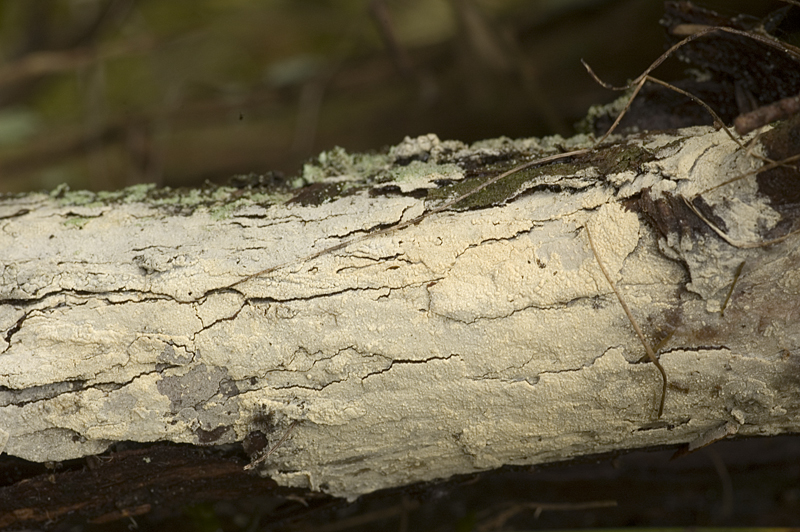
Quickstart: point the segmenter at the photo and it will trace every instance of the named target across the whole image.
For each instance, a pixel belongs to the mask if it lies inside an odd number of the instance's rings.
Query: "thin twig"
[[[754,40],[771,47],[779,50],[797,59],[800,59],[800,48],[788,44],[782,41],[756,33],[723,26],[703,26],[702,28],[691,34],[677,43],[673,45],[658,58],[636,78],[630,81],[627,85],[621,86],[614,86],[602,81],[585,61],[580,60],[589,73],[599,84],[608,89],[618,91],[627,90],[638,84],[677,50],[692,41],[704,36],[717,32],[723,32],[743,36]]]
[[[705,108],[711,115],[717,124],[721,126],[729,137],[741,147],[743,146],[713,109],[699,98],[673,85],[650,76],[651,72],[659,66],[677,50],[695,39],[717,32],[724,32],[747,37],[782,51],[796,59],[800,59],[800,49],[776,39],[756,33],[719,26],[700,26],[691,30],[688,36],[672,46],[660,56],[641,74],[626,85],[617,87],[601,80],[589,65],[581,58],[581,62],[594,80],[605,88],[618,91],[625,90],[635,87],[625,107],[619,115],[610,129],[595,145],[599,144],[609,136],[619,123],[630,107],[635,97],[641,89],[645,81],[648,80],[666,87],[691,99]],[[796,105],[795,100],[789,103]],[[745,134],[737,128],[737,132]],[[789,98],[785,100],[793,100]]]
[[[631,106],[635,98],[642,88],[647,78],[645,77],[638,83],[632,92],[625,106],[607,131],[594,145],[597,146],[607,139],[618,126],[625,115]]]
[[[614,86],[601,80],[584,60],[580,60],[588,72],[598,83],[609,90],[620,91],[627,90],[637,84],[659,66],[677,50],[686,44],[705,35],[721,30],[725,29],[721,27],[709,27],[686,38],[673,45],[658,58],[641,74],[626,85],[622,86]]]
[[[722,128],[732,141],[736,143],[740,148],[744,149],[744,146],[741,141],[734,136],[732,132],[724,123],[722,119],[711,107],[698,97],[676,86],[669,83],[647,75],[645,79],[657,84],[658,84],[675,92],[685,96],[703,107],[712,117],[715,124]]]
[[[702,191],[695,195],[695,197],[702,195],[749,176],[757,174],[775,168],[788,166],[788,163],[791,163],[800,160],[800,154],[799,154],[777,161],[773,161],[760,167],[729,179]],[[792,166],[791,168],[797,169]]]
[[[584,225],[586,232],[590,247],[603,275],[616,295],[629,321],[633,327],[641,342],[644,347],[648,357],[658,369],[662,376],[663,384],[660,402],[658,412],[658,419],[662,416],[664,407],[668,381],[665,370],[646,340],[637,322],[633,316],[629,308],[611,278],[600,258],[595,248],[588,225]]]
[[[800,229],[792,231],[780,237],[766,241],[750,242],[735,240],[729,236],[700,212],[698,208],[686,197],[682,197],[687,206],[711,229],[721,238],[731,246],[743,249],[751,249],[764,247],[779,243],[799,233]]]
[[[736,284],[740,276],[746,261],[742,261],[737,267],[734,274],[734,277],[729,290],[720,310],[720,316],[724,318],[724,312],[731,298]]]
[[[244,466],[244,470],[250,470],[258,464],[264,461],[280,447],[286,440],[298,424],[300,422],[296,420],[291,423],[289,427],[283,435],[276,444],[265,453],[265,454],[249,463],[248,465]]]

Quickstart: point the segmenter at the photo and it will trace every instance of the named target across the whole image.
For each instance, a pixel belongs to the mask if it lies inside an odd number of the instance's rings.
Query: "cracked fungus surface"
[[[167,441],[212,445],[242,441],[250,432],[262,431],[273,446],[291,425],[291,435],[260,469],[284,485],[308,487],[351,498],[376,489],[511,464],[530,464],[631,447],[688,441],[724,419],[753,434],[764,419],[791,427],[798,414],[784,405],[795,397],[777,390],[792,361],[778,356],[768,364],[748,354],[766,341],[775,354],[800,343],[786,316],[765,324],[751,323],[743,309],[771,301],[795,301],[796,284],[788,277],[765,297],[747,287],[770,286],[767,268],[742,279],[738,305],[726,311],[729,321],[708,312],[709,301],[719,301],[724,273],[707,274],[713,266],[742,259],[726,249],[700,259],[688,249],[718,249],[680,235],[656,236],[637,214],[617,201],[637,196],[643,187],[674,192],[692,178],[680,174],[664,183],[663,173],[697,172],[685,149],[665,148],[649,174],[623,167],[611,177],[574,163],[550,175],[531,174],[531,182],[513,185],[513,201],[436,214],[400,230],[369,237],[374,231],[415,218],[427,208],[421,190],[433,198],[449,187],[458,191],[468,182],[465,160],[501,157],[505,150],[551,149],[531,141],[484,143],[474,149],[430,136],[407,140],[384,156],[360,159],[335,150],[306,171],[306,181],[349,191],[341,198],[308,197],[282,205],[237,199],[235,206],[196,205],[189,211],[165,211],[164,205],[114,199],[114,205],[91,198],[66,202],[38,195],[0,206],[0,247],[6,251],[0,273],[0,439],[7,453],[35,461],[60,460],[101,452],[115,441]],[[677,391],[670,392],[662,424],[651,424],[660,393],[659,375],[651,364],[635,364],[644,353],[596,263],[582,229],[587,224],[613,280],[626,292],[650,335],[669,325],[674,341],[661,358]],[[367,171],[374,189],[348,181]],[[769,258],[787,272],[797,257]],[[731,216],[751,216],[739,201]],[[389,170],[380,164],[403,161]]]

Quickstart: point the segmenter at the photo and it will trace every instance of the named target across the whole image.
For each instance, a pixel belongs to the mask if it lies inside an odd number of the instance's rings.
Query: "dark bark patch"
[[[201,444],[206,444],[213,443],[219,440],[225,433],[229,431],[231,427],[224,426],[220,426],[212,430],[205,430],[201,428],[197,428],[196,434],[198,437],[198,442]]]
[[[785,216],[797,217],[798,211],[800,211],[800,171],[797,167],[798,162],[796,161],[785,166],[780,166],[760,173],[757,177],[758,189],[759,193],[768,197],[773,207]],[[763,135],[762,142],[768,158],[777,161],[800,154],[800,115],[797,115]]]
[[[640,146],[633,144],[618,144],[599,150],[593,150],[577,159],[587,160],[590,166],[595,166],[600,174],[605,175],[633,171],[639,173],[643,164],[653,160],[653,154]]]
[[[50,528],[57,524],[68,530],[64,521],[76,523],[106,523],[148,513],[156,509],[180,513],[180,509],[186,505],[258,496],[264,498],[264,503],[275,510],[273,517],[281,515],[280,507],[286,496],[304,496],[310,510],[329,500],[327,496],[306,493],[302,490],[278,487],[274,481],[244,472],[245,458],[239,454],[232,455],[216,449],[201,449],[172,444],[155,444],[134,449],[107,453],[91,460],[70,460],[61,468],[26,478],[0,488],[0,528],[39,527]],[[268,499],[274,499],[273,504],[266,504]],[[23,466],[27,462],[17,459]],[[10,459],[3,456],[3,463]]]
[[[666,192],[660,198],[653,198],[650,189],[646,188],[642,192],[638,205],[638,210],[646,215],[648,219],[652,222],[661,235],[665,237],[671,234],[677,234],[684,238],[704,233],[711,233],[709,227],[693,213],[681,197]],[[693,200],[693,205],[705,216],[723,230],[727,229],[725,222],[715,214],[702,198],[698,197]]]
[[[314,183],[303,188],[291,199],[286,202],[288,204],[299,204],[303,206],[318,206],[323,204],[340,195],[343,187],[342,183]]]

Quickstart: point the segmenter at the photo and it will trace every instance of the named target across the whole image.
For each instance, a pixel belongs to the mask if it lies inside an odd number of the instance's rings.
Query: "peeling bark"
[[[471,146],[430,136],[408,139],[385,155],[352,156],[335,149],[304,170],[305,188],[292,197],[226,188],[172,193],[140,187],[103,195],[62,191],[0,199],[0,434],[7,454],[40,463],[99,454],[119,440],[215,445],[263,440],[252,456],[276,443],[294,422],[293,434],[260,466],[261,474],[284,486],[307,488],[351,499],[376,490],[514,464],[538,464],[622,449],[704,442],[718,435],[770,435],[800,430],[800,327],[800,254],[793,209],[779,208],[754,175],[708,192],[709,188],[764,164],[720,131],[697,127],[628,137],[568,161],[527,170],[417,224],[367,239],[362,236],[407,220],[522,160],[588,144],[587,137],[488,141]],[[663,340],[659,355],[670,379],[664,415],[656,420],[661,378],[652,364],[637,363],[645,354],[589,248],[583,227],[588,224],[603,261],[654,345]],[[305,259],[355,237],[353,244]]]

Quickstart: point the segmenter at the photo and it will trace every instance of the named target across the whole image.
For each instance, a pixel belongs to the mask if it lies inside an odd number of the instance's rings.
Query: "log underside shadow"
[[[654,450],[594,456],[541,467],[507,467],[479,474],[459,476],[440,483],[422,483],[363,496],[353,503],[317,493],[277,486],[273,481],[242,470],[248,459],[234,447],[201,449],[177,444],[120,444],[104,455],[47,466],[5,456],[0,461],[0,526],[11,529],[67,530],[89,522],[91,530],[127,530],[134,521],[139,530],[196,529],[202,522],[228,530],[244,530],[259,525],[274,530],[359,530],[394,529],[404,518],[410,530],[448,530],[471,523],[478,529],[502,524],[519,528],[555,528],[640,526],[800,525],[800,495],[796,483],[800,466],[800,436],[729,440],[672,461],[673,450]],[[582,508],[578,505],[616,501],[616,507]]]

